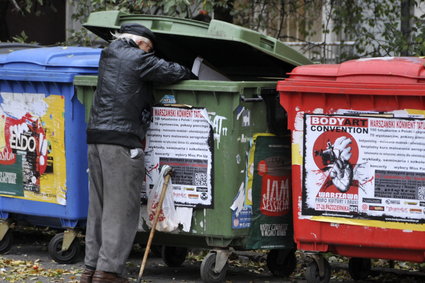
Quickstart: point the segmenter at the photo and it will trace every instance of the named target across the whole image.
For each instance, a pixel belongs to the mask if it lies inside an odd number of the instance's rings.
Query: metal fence
[[[319,63],[326,63],[330,64],[335,63],[339,63],[348,59],[354,58],[356,54],[355,55],[354,41],[347,41],[345,42],[334,42],[330,43],[324,42],[285,42],[285,44],[293,48],[303,54],[314,62]]]

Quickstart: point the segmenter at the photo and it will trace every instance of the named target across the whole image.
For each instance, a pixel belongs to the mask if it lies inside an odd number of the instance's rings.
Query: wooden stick
[[[171,177],[170,172],[165,176],[165,181],[162,188],[160,196],[158,205],[155,212],[154,222],[153,222],[152,226],[148,240],[144,254],[138,277],[137,283],[140,283],[147,260],[147,259],[155,232],[158,221],[159,215],[161,211],[163,202],[167,189],[169,181]]]

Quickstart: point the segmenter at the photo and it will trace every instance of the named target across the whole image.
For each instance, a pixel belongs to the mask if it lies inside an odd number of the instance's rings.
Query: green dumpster
[[[167,164],[174,168],[173,183],[173,194],[177,209],[183,218],[178,230],[171,233],[157,232],[153,243],[162,246],[162,257],[168,266],[180,266],[185,259],[188,248],[206,248],[210,249],[201,266],[201,277],[206,282],[222,282],[225,277],[228,257],[233,249],[270,249],[266,264],[274,275],[288,276],[295,267],[294,249],[290,203],[290,142],[288,133],[283,129],[285,114],[279,104],[276,83],[295,66],[311,63],[307,58],[275,39],[245,28],[215,20],[207,23],[161,16],[132,15],[114,11],[92,13],[84,26],[107,41],[111,39],[111,31],[117,30],[121,24],[133,22],[145,25],[154,32],[157,38],[156,52],[163,58],[181,63],[198,71],[200,80],[183,81],[172,85],[154,85],[154,94],[157,104],[154,108],[153,119],[146,141],[146,193],[153,187],[161,166]],[[88,117],[97,81],[97,76],[79,76],[74,78],[78,99],[86,106],[86,118]],[[149,218],[146,207],[142,206],[141,222],[137,240],[145,244],[149,229],[146,224]],[[142,201],[146,198],[142,192]]]

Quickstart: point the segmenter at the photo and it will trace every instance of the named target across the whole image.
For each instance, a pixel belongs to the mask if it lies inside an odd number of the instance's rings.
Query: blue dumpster
[[[12,244],[12,234],[9,228],[11,223],[28,223],[32,225],[52,227],[67,230],[54,236],[49,244],[49,255],[58,262],[72,262],[78,257],[79,245],[76,239],[76,228],[84,227],[87,216],[88,200],[87,152],[85,128],[85,109],[75,95],[73,81],[75,75],[88,74],[97,74],[101,49],[78,47],[52,47],[21,50],[0,55],[0,240],[0,253],[9,250]]]

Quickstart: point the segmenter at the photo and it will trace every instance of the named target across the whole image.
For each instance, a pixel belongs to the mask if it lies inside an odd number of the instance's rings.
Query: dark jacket
[[[171,83],[184,79],[195,78],[189,69],[176,63],[168,62],[155,56],[152,52],[148,53],[138,48],[134,41],[116,40],[102,51],[99,66],[98,84],[94,97],[90,118],[87,129],[87,143],[96,143],[115,144],[130,147],[140,147],[140,141],[144,139],[151,117],[151,109],[154,101],[152,93],[152,82]]]

